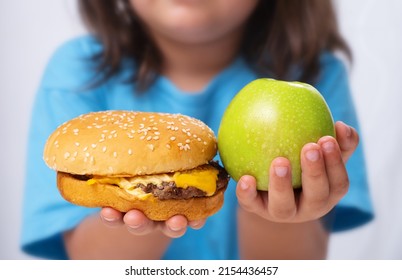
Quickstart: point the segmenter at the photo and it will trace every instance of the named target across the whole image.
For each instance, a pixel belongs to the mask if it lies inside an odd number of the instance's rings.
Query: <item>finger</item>
[[[189,221],[187,225],[193,229],[200,229],[205,225],[206,219],[202,219],[202,220]]]
[[[109,207],[105,207],[101,209],[100,214],[101,219],[104,224],[109,227],[115,227],[123,225],[123,213],[121,213],[121,212]]]
[[[292,185],[290,162],[286,158],[278,157],[272,161],[270,172],[270,179],[268,195],[268,211],[275,221],[285,221],[292,218],[296,215],[297,211],[294,193]]]
[[[299,206],[299,213],[309,214],[309,217],[321,216],[324,209],[326,210],[328,204],[329,192],[329,185],[324,158],[322,154],[321,148],[318,144],[310,143],[304,146],[301,152],[302,180],[302,191],[300,195]]]
[[[236,193],[238,201],[242,208],[250,212],[254,212],[259,211],[256,209],[261,209],[265,208],[260,197],[258,196],[258,192],[256,188],[256,181],[254,177],[249,175],[245,175],[240,178],[237,184],[236,189]]]
[[[339,147],[336,140],[332,137],[327,136],[320,139],[318,143],[321,147],[325,161],[325,165],[329,183],[330,190],[330,195],[333,206],[347,193],[349,185],[349,181],[348,176],[340,148]]]
[[[126,225],[129,232],[136,235],[145,235],[155,230],[156,226],[156,223],[150,220],[146,217],[144,213],[138,210],[131,210],[125,214],[123,220]]]
[[[353,127],[349,126],[342,122],[338,121],[335,125],[337,140],[339,144],[341,152],[342,152],[342,157],[344,162],[348,162],[347,161],[353,153],[357,147],[359,142],[359,136],[357,132]]]
[[[183,236],[186,231],[188,225],[188,221],[187,220],[184,216],[180,215],[175,215],[167,220],[162,227],[162,232],[167,236],[173,238],[177,238]]]

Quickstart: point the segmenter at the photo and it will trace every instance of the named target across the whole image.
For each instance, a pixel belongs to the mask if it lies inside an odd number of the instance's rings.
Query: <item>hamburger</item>
[[[126,212],[132,209],[140,209],[150,220],[163,221],[177,214],[184,215],[189,220],[203,219],[217,212],[223,204],[224,195],[229,179],[227,172],[213,159],[217,152],[217,143],[213,131],[205,124],[199,120],[179,114],[156,113],[115,110],[87,113],[68,121],[58,127],[49,137],[44,148],[44,160],[49,167],[57,171],[57,186],[64,199],[74,204],[89,207],[111,207],[122,212]]]

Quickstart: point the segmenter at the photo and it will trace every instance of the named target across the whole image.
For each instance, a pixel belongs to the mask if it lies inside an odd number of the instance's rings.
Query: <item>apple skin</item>
[[[289,82],[265,78],[260,78],[251,82],[238,92],[225,111],[218,132],[218,148],[223,165],[233,179],[237,181],[245,174],[255,176],[258,190],[269,190],[269,170],[272,160],[277,157],[284,157],[291,161],[292,184],[295,189],[301,187],[301,171],[300,156],[302,147],[306,144],[312,142],[317,142],[321,137],[326,135],[335,136],[335,131],[333,118],[327,103],[317,89],[308,84],[299,82]]]

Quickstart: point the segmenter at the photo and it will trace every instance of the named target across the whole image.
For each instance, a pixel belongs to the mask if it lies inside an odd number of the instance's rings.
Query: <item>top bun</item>
[[[191,169],[208,162],[213,159],[217,151],[216,139],[212,130],[205,124],[199,120],[186,116],[178,114],[152,113],[127,111],[102,111],[85,114],[66,122],[57,128],[48,139],[44,151],[44,160],[49,167],[61,172],[83,175],[87,174],[117,176],[131,176],[164,173]]]

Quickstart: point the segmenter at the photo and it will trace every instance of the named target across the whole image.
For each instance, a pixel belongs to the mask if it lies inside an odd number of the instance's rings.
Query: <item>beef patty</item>
[[[195,197],[202,197],[207,196],[205,192],[197,188],[190,186],[186,188],[177,187],[174,181],[169,182],[162,182],[161,186],[150,183],[146,185],[142,184],[137,185],[146,193],[152,193],[156,197],[162,200],[167,199],[187,199]],[[216,191],[226,187],[229,180],[229,176],[225,169],[216,162],[212,161],[209,163],[214,166],[219,171],[218,175],[217,186]]]

